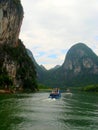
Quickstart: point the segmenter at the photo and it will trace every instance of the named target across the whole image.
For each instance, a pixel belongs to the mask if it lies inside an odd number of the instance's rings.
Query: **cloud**
[[[98,0],[28,0],[30,1],[25,0],[21,0],[22,4],[24,8],[24,18],[22,28],[21,30],[20,37],[23,41],[26,47],[31,50],[35,58],[39,64],[43,64],[44,65],[48,68],[55,66],[57,64],[62,64],[64,60],[64,58],[69,48],[74,44],[78,42],[82,42],[89,46],[98,56],[98,51],[97,47],[98,41],[98,13]]]

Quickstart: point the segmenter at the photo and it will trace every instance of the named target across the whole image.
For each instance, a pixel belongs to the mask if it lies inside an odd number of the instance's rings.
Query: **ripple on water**
[[[62,94],[62,97],[58,100],[53,100],[48,98],[49,94],[50,93],[37,93],[33,94],[27,94],[15,95],[15,97],[11,98],[11,97],[7,99],[7,98],[0,100],[1,105],[0,108],[0,130],[54,130],[52,129],[61,130],[98,130],[98,104],[96,103],[98,100],[97,96],[93,95],[90,98],[90,95],[84,94],[84,95],[80,93],[78,94],[74,94],[71,96],[65,96],[65,94]]]

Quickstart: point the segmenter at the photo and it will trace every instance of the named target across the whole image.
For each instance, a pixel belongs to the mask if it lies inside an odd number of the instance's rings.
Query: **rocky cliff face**
[[[28,55],[25,47],[19,38],[19,34],[22,21],[23,17],[23,10],[20,0],[0,0],[0,87],[6,87],[13,86],[17,88],[28,89],[35,90],[37,89],[36,78],[36,73],[35,68],[33,63]]]
[[[77,85],[78,83],[81,84],[87,84],[85,83],[90,84],[97,83],[98,77],[98,56],[88,47],[84,44],[82,43],[78,43],[71,47],[66,56],[66,58],[62,66],[62,71],[64,72],[64,76],[63,74],[65,81],[66,79],[67,84],[74,85],[77,81]]]
[[[48,85],[53,87],[57,87],[57,86],[61,87],[70,86],[82,86],[91,84],[95,84],[98,83],[98,57],[89,47],[82,43],[77,43],[79,44],[76,44],[70,48],[66,56],[64,63],[59,68],[55,69],[48,70],[44,75],[43,78],[44,79],[38,80],[42,83],[48,86]]]
[[[23,9],[20,3],[20,0],[0,0],[0,44],[9,44],[15,46],[17,43],[18,45],[18,40],[20,29],[22,23],[23,15]]]
[[[83,72],[83,70],[89,70],[89,72],[87,73],[98,74],[98,58],[93,51],[84,44],[83,43],[79,43],[77,44],[72,47],[71,47],[66,56],[66,57],[65,61],[63,65],[63,69],[66,71],[69,71],[73,73],[73,76],[78,75],[78,74]]]

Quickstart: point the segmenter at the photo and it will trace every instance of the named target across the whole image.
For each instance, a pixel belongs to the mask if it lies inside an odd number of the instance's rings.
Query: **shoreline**
[[[9,90],[0,89],[0,94],[10,94],[13,93]]]

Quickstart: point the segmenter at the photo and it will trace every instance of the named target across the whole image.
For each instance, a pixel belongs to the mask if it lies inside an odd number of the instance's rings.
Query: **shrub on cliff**
[[[6,45],[6,44],[1,47],[0,46],[0,51],[2,54],[1,56],[0,54],[0,58],[3,60],[0,60],[0,70],[2,71],[4,67],[4,64],[6,64],[11,63],[8,61],[13,61],[15,63],[16,67],[16,74],[14,78],[12,78],[14,77],[10,75],[10,77],[8,78],[13,80],[11,81],[16,80],[18,82],[19,82],[21,83],[17,86],[22,87],[24,88],[22,89],[27,89],[27,88],[33,91],[35,91],[37,89],[36,74],[35,67],[31,59],[28,55],[26,50],[25,47],[21,41],[20,39],[18,42],[19,45],[17,47],[13,47]],[[0,72],[0,76],[4,78],[4,70],[1,74]],[[5,65],[5,70],[7,73],[7,65]],[[5,63],[5,59],[3,58],[8,57],[6,63]],[[9,76],[9,75],[10,74],[6,73],[7,76]],[[14,81],[13,84],[14,86]],[[1,84],[2,86],[2,83]]]

